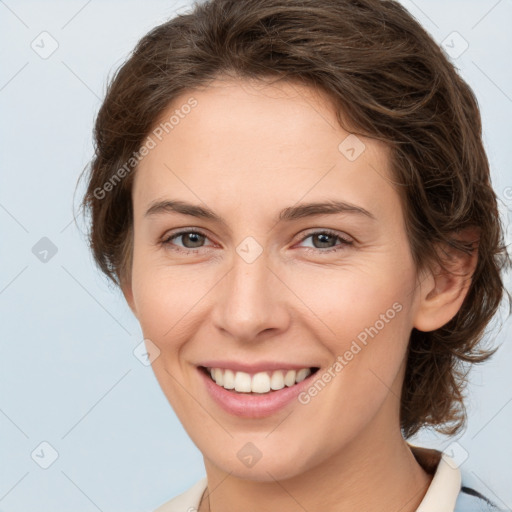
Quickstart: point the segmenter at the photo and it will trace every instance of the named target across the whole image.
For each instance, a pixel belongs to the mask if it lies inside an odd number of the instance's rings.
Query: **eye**
[[[308,251],[312,251],[316,253],[326,253],[333,252],[344,249],[345,247],[353,244],[353,241],[340,235],[339,233],[329,230],[318,231],[310,232],[301,239],[301,243],[310,238],[311,238],[313,244],[313,248],[309,247],[305,247]],[[340,244],[336,245],[336,240],[340,240]]]
[[[328,253],[341,250],[348,246],[352,245],[353,241],[346,238],[333,230],[322,230],[310,232],[301,238],[300,243],[302,243],[308,239],[312,240],[313,247],[303,247],[308,251],[312,251],[316,253]],[[193,254],[199,252],[194,249],[202,249],[206,240],[209,240],[206,234],[196,230],[188,229],[172,233],[165,237],[161,243],[173,250],[187,254]],[[181,239],[181,245],[174,242]],[[336,244],[337,240],[341,243]]]
[[[178,232],[172,233],[164,238],[161,243],[165,246],[170,246],[168,247],[179,252],[191,253],[198,252],[193,250],[202,248],[204,243],[208,238],[205,234],[199,231],[189,229],[187,230],[182,230]],[[181,239],[182,246],[178,245],[173,241]]]

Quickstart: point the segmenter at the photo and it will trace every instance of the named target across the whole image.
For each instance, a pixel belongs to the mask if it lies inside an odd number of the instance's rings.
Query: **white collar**
[[[204,477],[198,481],[191,487],[184,492],[157,508],[154,512],[189,512],[198,510],[201,498],[207,486],[207,478]]]
[[[454,512],[456,501],[461,489],[461,473],[455,461],[445,454],[437,453],[440,458],[430,485],[425,495],[416,512]],[[408,443],[411,450],[420,464],[426,469],[422,462],[421,451],[426,450],[412,445]],[[434,454],[435,450],[427,450]]]

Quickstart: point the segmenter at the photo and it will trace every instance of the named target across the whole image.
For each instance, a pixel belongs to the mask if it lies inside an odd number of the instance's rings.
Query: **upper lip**
[[[207,368],[214,368],[229,369],[235,371],[242,371],[250,374],[267,371],[281,370],[298,370],[304,368],[318,368],[318,365],[304,364],[294,364],[287,362],[270,361],[252,362],[250,363],[237,361],[223,360],[208,360],[200,363],[197,365]]]

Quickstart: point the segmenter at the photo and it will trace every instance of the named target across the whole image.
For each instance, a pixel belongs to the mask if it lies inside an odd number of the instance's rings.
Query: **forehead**
[[[206,89],[189,91],[177,97],[161,115],[150,135],[155,145],[139,164],[136,172],[133,193],[136,209],[169,195],[196,202],[202,201],[218,205],[236,204],[249,209],[294,204],[302,199],[312,201],[341,194],[343,200],[376,210],[389,208],[389,201],[396,202],[398,198],[390,183],[389,150],[381,141],[349,133],[339,126],[333,105],[329,98],[312,88],[300,84],[285,82],[271,84],[253,81],[228,80],[214,82]]]

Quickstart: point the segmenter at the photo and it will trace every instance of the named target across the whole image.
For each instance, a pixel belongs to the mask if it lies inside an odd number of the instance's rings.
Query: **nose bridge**
[[[240,340],[252,340],[262,331],[270,329],[283,328],[287,320],[287,316],[280,298],[280,288],[277,283],[277,279],[270,268],[268,253],[252,239],[243,241],[237,248],[233,255],[233,263],[231,269],[226,276],[216,298],[214,321],[217,327],[228,332],[234,337]]]

